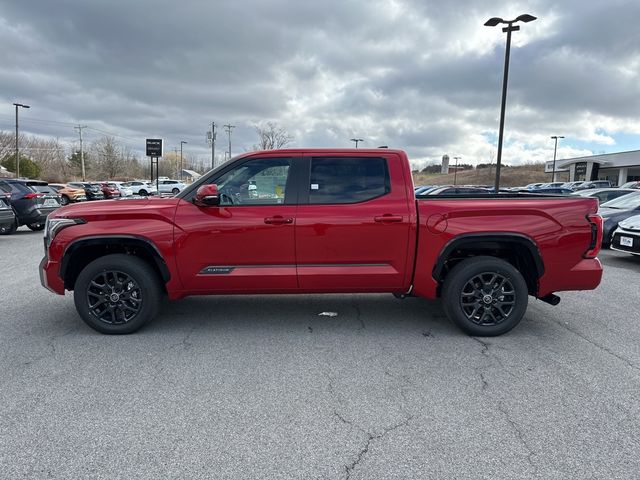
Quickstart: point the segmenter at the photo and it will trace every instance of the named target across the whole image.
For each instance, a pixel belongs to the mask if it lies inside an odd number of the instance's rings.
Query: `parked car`
[[[132,196],[133,194],[133,189],[130,187],[126,186],[124,182],[120,182],[115,181],[111,182],[107,182],[108,185],[118,189],[122,197]]]
[[[535,189],[540,187],[540,186],[544,184],[541,182],[539,183],[533,183],[529,184],[524,187],[526,189]]]
[[[155,195],[158,193],[155,184],[150,182],[135,180],[137,181],[132,181],[123,183],[124,186],[131,188],[132,194],[135,195],[146,196],[151,195]]]
[[[158,184],[159,194],[166,193],[177,194],[185,188],[186,188],[186,184],[185,184],[177,180],[166,179],[168,180],[160,180]]]
[[[640,181],[629,181],[631,182],[627,182],[620,187],[620,188],[639,189],[640,189]]]
[[[536,188],[565,188],[564,185],[565,182],[551,182],[549,183],[544,183],[538,187]]]
[[[603,246],[610,246],[614,230],[618,227],[619,222],[636,215],[640,214],[640,191],[625,195],[614,200],[602,204],[598,212],[604,220],[603,235]]]
[[[105,198],[104,194],[99,186],[92,184],[88,182],[71,182],[67,185],[73,188],[83,189],[85,193],[87,200],[102,200]]]
[[[52,191],[46,182],[35,180],[11,179],[2,179],[0,182],[0,188],[5,194],[10,193],[10,202],[16,216],[17,220],[14,225],[13,231],[22,225],[26,225],[30,229],[35,231],[44,229],[46,219],[49,214],[61,206],[57,193],[51,193]],[[42,188],[43,192],[37,190]]]
[[[0,188],[0,235],[4,235],[13,233],[17,228],[16,221],[16,217],[10,203],[10,194],[5,192]]]
[[[423,186],[418,189],[414,191],[415,195],[424,195],[431,191],[442,187],[438,185],[432,185],[430,186]]]
[[[576,188],[576,190],[581,190],[599,188],[611,188],[612,186],[610,181],[604,180],[598,180],[596,181],[589,181],[585,182]]]
[[[106,199],[120,198],[121,193],[117,187],[113,183],[103,182],[100,182],[93,184],[98,186],[104,195]]]
[[[630,189],[624,188],[601,188],[597,189],[590,189],[573,192],[573,195],[589,197],[594,197],[599,199],[600,204],[607,202],[631,193],[637,192],[637,190]]]
[[[613,233],[611,244],[611,249],[633,254],[634,255],[640,255],[640,215],[636,215],[619,222],[617,229]]]
[[[57,191],[57,192],[61,197],[61,204],[64,205],[74,202],[86,201],[87,199],[86,194],[84,188],[78,188],[70,187],[64,184],[49,184],[50,187]]]
[[[567,188],[572,190],[576,190],[578,187],[584,183],[586,182],[582,181],[573,181],[571,182],[565,182],[562,186],[562,188]]]
[[[414,198],[410,163],[404,151],[387,149],[311,150],[306,149],[247,153],[208,173],[175,197],[121,202],[68,205],[48,221],[44,236],[45,256],[39,267],[42,286],[60,295],[72,289],[78,314],[92,329],[111,334],[133,333],[158,313],[165,295],[173,301],[194,294],[388,293],[434,299],[440,297],[446,315],[467,334],[482,336],[500,335],[514,328],[523,319],[530,295],[555,306],[560,300],[554,292],[595,289],[602,278],[602,265],[596,257],[600,249],[602,219],[598,215],[596,198],[536,196],[516,193],[501,197],[485,193],[458,197],[448,196]],[[257,188],[255,196],[242,187],[254,182]]]

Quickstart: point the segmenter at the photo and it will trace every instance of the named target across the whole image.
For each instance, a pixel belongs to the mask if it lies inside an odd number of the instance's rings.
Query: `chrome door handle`
[[[293,223],[293,218],[286,218],[278,215],[278,216],[271,217],[267,217],[264,219],[264,223],[267,224],[276,224],[274,225],[283,224],[289,224]]]
[[[384,214],[386,215],[378,216],[374,217],[374,221],[380,223],[398,223],[403,221],[403,217],[398,215]]]

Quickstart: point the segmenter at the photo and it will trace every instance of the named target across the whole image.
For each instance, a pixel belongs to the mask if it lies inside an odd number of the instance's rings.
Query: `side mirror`
[[[199,187],[194,198],[194,204],[201,207],[218,206],[220,203],[220,197],[218,192],[218,188],[216,184],[211,184],[205,185]]]

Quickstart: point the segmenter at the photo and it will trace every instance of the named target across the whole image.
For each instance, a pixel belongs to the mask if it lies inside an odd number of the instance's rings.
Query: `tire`
[[[175,195],[179,193],[181,191],[177,188],[173,188],[171,192],[172,192],[173,195]]]
[[[14,234],[17,230],[18,226],[17,222],[17,218],[9,227],[0,227],[0,235],[9,235]]]
[[[146,190],[142,189],[140,191],[139,189],[138,195],[144,196],[148,196],[148,192]]]
[[[43,223],[33,223],[31,224],[27,224],[27,226],[30,230],[35,231],[41,231],[45,228],[45,224]]]
[[[97,259],[87,265],[79,274],[74,287],[74,302],[77,310],[84,322],[96,331],[106,334],[129,334],[138,330],[157,315],[162,297],[162,289],[158,276],[150,265],[138,257],[122,254],[112,254]]]
[[[65,195],[64,194],[61,198],[61,205],[68,205],[70,202],[70,198]]]
[[[474,336],[495,336],[503,334],[514,328],[522,320],[528,304],[528,290],[525,280],[519,271],[509,263],[499,258],[487,256],[479,256],[466,259],[457,264],[449,273],[445,279],[442,291],[443,307],[448,318],[467,334]],[[499,289],[495,288],[500,284]]]

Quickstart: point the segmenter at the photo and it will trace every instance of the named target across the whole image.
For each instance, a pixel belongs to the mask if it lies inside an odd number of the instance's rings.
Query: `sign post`
[[[163,156],[163,139],[146,139],[146,156],[150,157],[151,176],[150,180],[153,184],[154,174],[154,165],[155,163],[156,177],[156,183],[157,193],[159,196],[159,182],[158,178],[159,176],[158,159]]]

